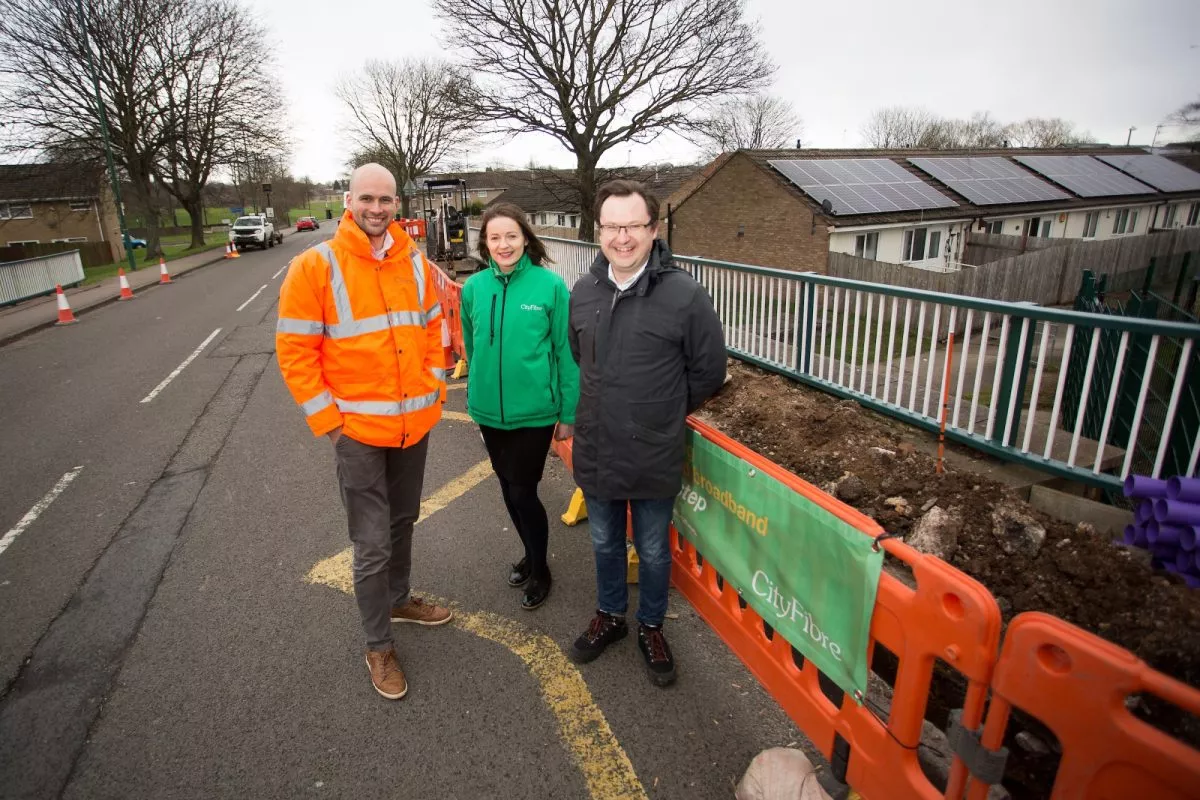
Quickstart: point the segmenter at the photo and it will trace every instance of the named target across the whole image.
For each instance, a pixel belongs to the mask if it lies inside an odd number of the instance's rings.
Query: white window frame
[[[1087,239],[1094,239],[1096,236],[1100,215],[1099,211],[1086,212],[1083,230],[1082,238]]]
[[[547,225],[547,215],[544,213],[540,213],[540,222],[539,224],[543,226]]]
[[[562,213],[556,214],[556,227],[566,227],[566,215]]]
[[[872,260],[878,260],[878,243],[879,233],[876,231],[869,231],[855,235],[855,245],[854,256]]]
[[[570,215],[569,218],[570,227],[573,229],[578,227],[578,215]]]
[[[7,246],[11,246],[32,245],[40,244],[40,240],[15,240],[7,242]]]
[[[90,212],[92,209],[92,201],[69,201],[69,207],[72,212]]]
[[[926,259],[926,248],[928,243],[929,233],[929,227],[919,227],[907,229],[904,233],[903,245],[901,257],[902,263],[922,261]],[[916,251],[917,234],[920,233],[920,255],[917,257],[912,257]]]
[[[933,230],[928,233],[927,238],[926,259],[936,259],[940,257],[942,230]]]
[[[51,243],[86,243],[89,239],[86,237],[70,237],[66,238],[51,239]]]
[[[0,220],[17,219],[29,219],[33,218],[31,203],[0,203]],[[18,213],[19,209],[24,209],[26,213]]]
[[[993,235],[1002,235],[1004,228],[1004,220],[993,220],[985,223],[987,233]]]
[[[1129,209],[1118,209],[1116,213],[1113,226],[1113,235],[1125,235],[1128,226],[1129,214]]]
[[[1164,222],[1161,228],[1170,228],[1174,227],[1177,219],[1178,204],[1167,204],[1166,208]]]
[[[1194,227],[1200,224],[1200,201],[1192,203],[1187,219],[1186,224],[1187,227]]]

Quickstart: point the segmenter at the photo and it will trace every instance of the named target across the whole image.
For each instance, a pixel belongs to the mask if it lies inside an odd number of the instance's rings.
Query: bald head
[[[373,183],[382,181],[385,185],[390,186],[389,194],[396,195],[396,180],[390,171],[380,164],[371,162],[361,165],[352,172],[349,181],[349,191],[353,194],[359,182],[369,182]]]
[[[351,175],[348,190],[345,195],[345,204],[357,225],[365,232],[375,247],[379,247],[383,241],[388,227],[391,223],[396,209],[396,182],[394,177],[382,164],[368,163],[356,168]]]

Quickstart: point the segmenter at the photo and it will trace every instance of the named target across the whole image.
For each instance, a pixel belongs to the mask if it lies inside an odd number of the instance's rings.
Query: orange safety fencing
[[[1183,800],[1200,798],[1200,753],[1134,716],[1125,703],[1133,695],[1150,694],[1200,718],[1200,691],[1153,670],[1129,652],[1049,614],[1027,611],[1011,621],[992,683],[993,697],[989,706],[982,741],[983,747],[999,748],[1013,706],[1046,723],[1058,739],[1062,753],[1051,797],[1057,800],[1076,798]],[[968,796],[971,800],[986,799],[988,786],[973,781]]]
[[[849,698],[769,626],[672,525],[673,584],[831,763],[833,774],[867,800],[953,799],[984,800],[990,784],[1001,781],[1005,755],[1002,745],[1012,708],[1016,707],[1046,724],[1058,738],[1063,752],[1051,795],[1054,800],[1111,800],[1142,796],[1175,800],[1200,799],[1200,752],[1135,717],[1124,704],[1128,696],[1146,692],[1200,717],[1200,691],[1153,670],[1129,652],[1048,614],[1024,613],[1010,622],[1001,651],[1001,616],[995,599],[983,585],[940,559],[922,554],[895,538],[877,538],[876,545],[911,572],[915,588],[885,570],[881,576],[870,628],[871,653],[881,646],[897,657],[898,665],[886,720],[871,709],[879,698]],[[954,713],[949,739],[955,755],[944,791],[929,781],[916,759],[937,663],[958,673],[966,688],[962,709]],[[884,533],[878,523],[691,416],[687,422],[694,431],[873,539]],[[461,287],[438,268],[436,280],[443,309],[453,309],[450,328],[456,351],[462,356]],[[553,448],[571,472],[572,440],[552,443]]]
[[[426,237],[426,219],[412,219],[402,218],[396,220],[410,237],[416,240],[424,240]]]
[[[438,266],[431,264],[433,279],[441,306],[449,327],[452,351],[461,359],[466,358],[461,319],[461,298],[462,286],[450,277]]]

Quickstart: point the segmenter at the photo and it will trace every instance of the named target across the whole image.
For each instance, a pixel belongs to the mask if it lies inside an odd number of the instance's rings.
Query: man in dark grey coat
[[[634,543],[639,556],[639,645],[654,683],[665,687],[675,680],[674,660],[662,631],[671,572],[669,529],[675,497],[681,489],[686,437],[685,418],[721,387],[726,373],[726,355],[721,324],[706,292],[688,273],[674,266],[669,248],[657,238],[659,202],[640,183],[616,180],[599,188],[596,205],[602,253],[573,287],[570,312],[570,345],[580,368],[580,390],[573,449],[574,476],[585,497],[596,559],[598,604],[596,615],[569,653],[578,664],[593,660],[610,644],[626,636],[626,506],[632,510]]]

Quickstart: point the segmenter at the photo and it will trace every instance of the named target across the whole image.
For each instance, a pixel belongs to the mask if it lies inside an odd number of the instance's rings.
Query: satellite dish
[[[831,201],[827,198],[821,202],[821,207],[825,214],[830,215],[833,213],[833,206]]]

